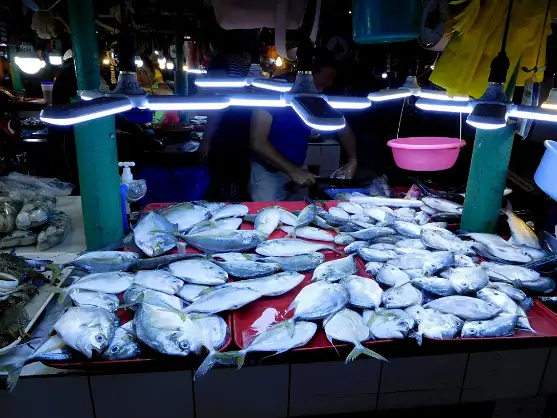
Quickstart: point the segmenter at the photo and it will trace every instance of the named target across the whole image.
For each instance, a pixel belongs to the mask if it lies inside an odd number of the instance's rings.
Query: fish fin
[[[506,199],[503,199],[507,202],[505,207],[501,209],[501,212],[509,217],[511,217],[513,213],[513,208],[511,203],[510,200]]]
[[[294,338],[295,332],[295,318],[290,318],[285,321],[285,324],[287,328],[288,334],[291,339]]]
[[[419,346],[421,346],[423,341],[423,336],[422,334],[417,332],[413,332],[408,335],[409,338],[415,338]]]
[[[384,357],[377,353],[361,345],[359,342],[349,354],[346,359],[346,363],[348,363],[354,361],[359,355],[364,354],[370,357],[387,362],[389,361]]]
[[[285,238],[291,238],[296,239],[296,227],[293,227],[292,231],[291,232],[287,234]]]
[[[261,359],[258,364],[261,364],[264,360],[274,356],[279,355],[287,351],[288,351],[289,348],[285,349],[282,349],[272,354],[266,356]]]
[[[25,363],[24,361],[20,361],[15,363],[10,364],[0,365],[0,388],[5,387],[10,393],[14,390],[19,380],[20,375]]]
[[[238,369],[242,367],[244,363],[246,352],[244,349],[239,351],[235,351],[225,352],[221,353],[217,351],[212,351],[205,359],[195,373],[193,379],[194,381],[206,374],[209,371],[217,364],[226,365],[237,365]]]
[[[330,336],[326,334],[327,339],[335,350],[338,356],[340,357],[340,353],[339,353],[337,348],[334,344],[333,340]]]

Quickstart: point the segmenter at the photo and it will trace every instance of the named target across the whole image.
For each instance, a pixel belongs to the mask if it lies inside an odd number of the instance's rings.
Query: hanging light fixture
[[[275,66],[279,68],[281,68],[283,65],[283,59],[279,56],[278,56],[275,62]]]
[[[24,73],[33,75],[37,73],[46,66],[46,63],[41,59],[35,53],[31,52],[19,52],[15,58],[15,63]]]
[[[175,66],[173,62],[172,61],[168,61],[166,64],[166,69],[169,70],[174,70]]]
[[[54,66],[58,66],[62,64],[63,62],[62,56],[61,56],[59,52],[54,51],[49,54],[49,63]]]
[[[136,56],[134,61],[137,68],[139,68],[143,66],[143,60],[140,58],[142,57]]]

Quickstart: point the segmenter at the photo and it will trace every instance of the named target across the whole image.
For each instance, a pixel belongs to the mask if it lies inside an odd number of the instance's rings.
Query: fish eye
[[[119,347],[117,346],[113,346],[110,351],[112,352],[110,353],[117,353],[119,351]]]
[[[476,333],[476,329],[474,328],[470,328],[469,331],[470,334],[474,334]]]
[[[181,341],[178,345],[179,349],[184,351],[189,350],[189,344],[185,341]]]
[[[462,282],[461,285],[463,288],[467,288],[468,287],[468,283],[464,282]]]
[[[408,326],[408,324],[404,321],[399,321],[397,325],[399,326],[397,327],[402,327],[404,328]]]
[[[393,300],[393,297],[391,296],[389,296],[384,299],[388,302],[389,302]]]
[[[95,340],[100,343],[101,342],[105,341],[104,340],[104,339],[103,335],[99,334],[98,333],[95,337]]]

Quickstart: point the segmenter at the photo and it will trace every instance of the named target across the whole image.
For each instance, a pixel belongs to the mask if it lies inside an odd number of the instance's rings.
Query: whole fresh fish
[[[439,212],[438,211],[426,205],[423,205],[419,207],[419,208],[421,212],[431,216],[432,216]]]
[[[321,281],[323,280],[333,282],[337,281],[349,275],[351,275],[357,272],[357,267],[354,253],[352,255],[342,258],[322,263],[314,271],[312,277],[312,281]]]
[[[414,319],[416,324],[419,324],[423,318],[427,315],[427,311],[420,305],[413,305],[403,310],[407,313]]]
[[[95,307],[72,307],[67,310],[56,322],[53,327],[64,343],[75,350],[80,352],[88,358],[92,358],[93,350],[103,352],[108,346],[114,335],[116,328],[113,315],[104,309]]]
[[[430,216],[425,212],[421,211],[415,214],[413,221],[417,223],[417,224],[422,226],[426,224],[430,221]]]
[[[391,235],[395,235],[395,231],[393,229],[386,227],[378,227],[374,226],[369,228],[363,229],[359,231],[349,233],[352,237],[358,240],[372,240],[378,237],[388,236]]]
[[[350,219],[350,215],[345,211],[339,207],[330,207],[328,211],[329,215],[332,217],[336,220],[343,222],[348,222]]]
[[[541,246],[539,242],[538,238],[535,233],[524,221],[514,214],[510,201],[508,201],[507,207],[501,210],[507,216],[507,220],[514,242],[520,245],[523,245],[537,249],[541,249]]]
[[[460,204],[444,199],[428,196],[422,198],[422,202],[426,205],[440,212],[449,213],[462,214],[462,209],[464,208]]]
[[[370,243],[383,243],[396,244],[400,241],[404,239],[404,237],[397,235],[393,236],[388,236],[378,237],[372,240],[370,240]]]
[[[464,323],[461,319],[454,315],[450,314],[444,314],[431,309],[425,309],[425,315],[421,315],[421,319],[418,326],[418,331],[413,335],[416,339],[419,345],[422,345],[423,336],[434,339],[449,339],[454,338],[461,329]]]
[[[266,257],[259,260],[262,261],[274,263],[278,263],[283,271],[288,271],[301,272],[313,270],[325,261],[325,257],[323,254],[316,252],[310,252],[310,253],[292,256],[280,257]]]
[[[396,247],[394,250],[399,254],[403,255],[410,254],[420,255],[425,257],[433,253],[432,252],[432,251],[424,249],[406,248],[402,248]]]
[[[316,215],[313,220],[312,222],[316,227],[327,230],[332,230],[336,231],[338,229],[335,227],[330,225],[321,217]]]
[[[313,320],[322,319],[338,311],[346,306],[350,300],[350,296],[348,290],[343,285],[326,281],[318,281],[304,287],[292,302],[288,308],[287,312],[294,311],[292,318],[288,321],[292,322],[299,320]]]
[[[503,313],[513,315],[517,313],[517,309],[518,307],[515,301],[511,299],[508,295],[491,288],[484,288],[477,292],[476,297],[495,306],[501,309]]]
[[[169,206],[158,211],[158,213],[166,218],[171,223],[177,225],[178,230],[183,231],[187,231],[196,224],[207,219],[211,216],[209,211],[203,207],[194,205],[190,203],[184,202],[185,203],[180,203]]]
[[[422,206],[422,202],[418,200],[411,200],[395,198],[380,197],[360,196],[352,196],[350,199],[351,202],[361,204],[366,204],[378,206],[401,207],[409,207],[418,208]]]
[[[111,272],[107,273],[95,273],[84,276],[80,278],[67,288],[62,289],[62,291],[70,292],[77,289],[113,294],[118,294],[127,290],[134,283],[134,276],[128,273],[118,272]]]
[[[369,224],[373,224],[372,225],[376,223],[376,221],[362,212],[363,213],[358,214],[354,214],[350,216],[350,220],[353,222],[357,222],[356,221],[365,223]]]
[[[376,281],[387,286],[392,287],[401,286],[409,282],[410,280],[409,276],[402,270],[393,266],[385,265],[380,268],[376,275],[374,275]],[[367,270],[367,264],[366,266],[366,272]]]
[[[298,217],[293,214],[287,210],[281,207],[277,207],[278,212],[279,210],[280,218],[280,223],[287,225],[292,226],[296,225],[297,218]]]
[[[411,239],[407,238],[400,241],[395,244],[397,247],[402,248],[422,249],[426,249],[426,247],[423,243],[421,239]]]
[[[356,232],[362,229],[360,226],[351,221],[350,221],[341,225],[337,228],[336,229],[337,232],[342,233],[347,233]]]
[[[136,272],[134,279],[134,283],[145,288],[157,291],[171,295],[175,295],[181,288],[184,284],[183,280],[175,276],[164,270],[145,270]]]
[[[174,262],[190,259],[197,258],[201,258],[205,256],[201,254],[187,253],[182,254],[178,253],[173,254],[169,254],[161,256],[141,259],[138,261],[134,268],[136,270],[147,270],[160,269],[165,267]]]
[[[503,246],[491,244],[491,245],[476,244],[472,248],[478,255],[485,259],[507,264],[521,264],[528,263],[534,259],[531,256],[518,247],[508,244]]]
[[[430,302],[423,307],[433,309],[442,313],[451,314],[465,320],[484,320],[493,318],[502,312],[502,310],[496,306],[482,300],[466,296],[448,296]]]
[[[225,203],[219,202],[211,202],[203,200],[199,200],[190,202],[192,204],[196,206],[200,206],[200,207],[204,208],[212,214],[219,209],[226,205]]]
[[[435,277],[419,277],[411,281],[412,285],[421,290],[435,295],[442,296],[451,296],[457,293],[453,287],[450,281],[446,279],[433,276]]]
[[[210,289],[197,297],[192,304],[187,307],[182,311],[186,313],[195,312],[213,314],[229,310],[235,310],[260,298],[262,294],[250,288],[242,288],[230,286],[224,286]]]
[[[79,256],[69,263],[64,266],[70,265],[87,272],[92,273],[97,273],[117,271],[127,271],[136,265],[139,260],[139,255],[133,252],[115,251],[92,251]]]
[[[211,352],[221,349],[225,344],[229,336],[229,330],[228,325],[224,319],[217,315],[195,314],[189,314],[188,317],[197,327],[198,331],[196,337],[199,341],[199,345],[204,347]],[[200,354],[199,350],[196,354]]]
[[[194,323],[178,311],[150,304],[141,304],[136,313],[134,322],[137,338],[142,342],[158,352],[169,355],[180,356],[186,356],[196,349],[196,344],[194,339],[197,328]]]
[[[455,253],[454,255],[455,263],[454,262],[455,267],[476,267],[479,263],[478,259],[474,257],[473,259],[472,257],[462,254]]]
[[[446,229],[429,227],[430,228],[423,227],[420,238],[423,244],[428,248],[445,251],[451,251],[466,255],[473,255],[475,254],[472,248],[472,244],[463,241],[451,232]]]
[[[528,282],[523,282],[522,287],[535,292],[539,293],[548,294],[554,291],[556,286],[555,282],[552,278],[548,277],[540,276],[537,280]]]
[[[178,297],[190,303],[198,296],[204,291],[210,288],[209,286],[200,285],[196,284],[186,283],[184,285],[176,295]]]
[[[349,304],[355,307],[369,309],[373,309],[378,308],[381,303],[383,291],[375,281],[371,279],[355,275],[350,275],[341,280],[341,284],[345,286],[350,295]]]
[[[367,262],[381,262],[383,263],[395,259],[399,257],[399,255],[396,251],[392,250],[380,250],[364,247],[357,250],[357,254],[364,260]]]
[[[491,280],[507,282],[519,287],[525,282],[532,282],[538,280],[540,276],[540,273],[530,269],[519,266],[503,265],[491,262],[485,262],[480,265],[481,267],[486,270]]]
[[[455,268],[452,272],[449,279],[456,292],[463,295],[466,294],[470,294],[478,291],[484,288],[489,282],[489,278],[487,273],[482,267],[471,267],[467,268]]]
[[[211,219],[215,221],[221,219],[233,217],[243,217],[249,212],[249,208],[245,205],[241,204],[229,204],[222,207],[215,211]]]
[[[338,207],[346,212],[350,214],[359,214],[363,213],[363,209],[361,205],[355,203],[349,202],[339,202],[337,206]]]
[[[135,243],[147,256],[152,257],[166,253],[175,247],[178,241],[172,234],[177,231],[177,226],[169,221],[164,217],[154,212],[150,212],[138,222],[134,230],[134,239]]]
[[[309,226],[298,227],[294,229],[296,227],[287,226],[283,226],[279,228],[288,234],[288,236],[294,236],[294,230],[295,232],[295,236],[306,239],[309,239],[318,241],[333,242],[335,241],[335,237],[330,233],[321,229]]]
[[[372,262],[368,262],[365,266],[365,272],[371,276],[375,277],[384,265],[384,263],[380,262],[376,262],[370,261]]]
[[[225,284],[228,280],[228,274],[223,268],[208,260],[202,259],[195,259],[191,260],[185,260],[170,264],[168,267],[169,272],[173,275],[189,283],[211,286]]]
[[[367,241],[355,241],[345,246],[344,251],[345,254],[350,254],[357,253],[358,249],[366,247],[369,245]]]
[[[120,327],[115,330],[114,336],[107,349],[103,352],[102,357],[108,360],[122,360],[138,358],[141,354],[141,350],[138,341],[122,327]]]
[[[421,291],[417,289],[409,283],[404,284],[404,285],[393,287],[383,292],[382,301],[384,306],[389,309],[400,309],[408,307],[415,304],[422,304],[423,296]]]
[[[380,250],[396,250],[397,248],[395,244],[383,243],[372,243],[374,244],[370,244],[366,247],[368,248]]]
[[[245,260],[253,261],[257,261],[265,258],[258,255],[243,253],[230,252],[228,253],[216,253],[211,255],[214,260],[231,261],[247,261]]]
[[[259,334],[242,350],[221,353],[217,352],[210,353],[205,359],[194,376],[194,380],[204,375],[217,364],[230,365],[236,365],[239,369],[243,366],[246,355],[250,352],[273,352],[276,354],[280,354],[297,347],[303,346],[308,343],[315,334],[317,330],[317,326],[314,322],[298,321],[293,326],[293,332],[291,333],[288,328],[286,322],[280,322],[272,326],[265,331]]]
[[[280,224],[281,214],[277,206],[267,207],[259,211],[255,219],[254,229],[262,233],[267,236],[270,236],[273,231],[278,228],[279,224]]]
[[[141,303],[153,304],[158,306],[169,307],[176,309],[182,309],[183,305],[180,299],[175,296],[155,290],[149,289],[139,285],[134,284],[124,293],[123,297],[125,305],[133,305]]]
[[[374,311],[366,310],[363,314],[364,321],[368,326],[373,337],[377,339],[405,339],[407,336],[414,326],[415,322],[414,318],[409,314],[403,310],[397,309],[381,309]]]
[[[327,338],[333,346],[333,340],[337,340],[353,344],[354,348],[346,358],[346,363],[353,361],[362,354],[381,360],[387,361],[384,357],[360,344],[370,338],[370,331],[368,327],[364,322],[362,317],[357,313],[349,309],[342,309],[334,314],[330,317],[324,320],[324,327]]]
[[[414,218],[416,215],[416,210],[411,208],[399,208],[395,210],[394,209],[394,214],[397,219],[401,221],[411,222],[413,223],[414,222]]]
[[[379,207],[375,206],[366,206],[364,209],[364,213],[373,219],[381,223],[382,225],[387,226],[391,225],[395,220],[394,212],[393,214]]]
[[[322,244],[296,239],[283,238],[281,239],[268,240],[260,243],[256,248],[256,253],[266,256],[277,256],[281,257],[301,255],[327,249],[336,252],[336,250],[329,246]]]
[[[244,260],[246,261],[231,261],[225,262],[213,261],[231,276],[241,279],[251,279],[270,275],[276,273],[281,269],[281,265],[277,263],[267,262],[263,262]]]
[[[494,319],[482,321],[467,321],[463,326],[461,334],[463,338],[479,338],[500,337],[512,335],[517,326],[518,318],[517,314],[501,314],[494,318]]]
[[[442,270],[446,268],[454,265],[455,261],[453,252],[448,251],[438,251],[425,256],[422,268],[423,275],[433,275]]]
[[[238,230],[236,231],[226,231],[211,235],[207,234],[193,235],[187,235],[182,237],[187,243],[193,247],[206,253],[237,252],[248,251],[256,247],[265,240],[265,236],[258,231],[248,230]]]
[[[263,296],[279,296],[290,291],[301,283],[305,277],[304,275],[296,272],[283,272],[255,279],[232,282],[227,285],[238,288],[248,288],[256,291]]]
[[[97,307],[105,309],[113,313],[119,306],[119,300],[117,296],[110,294],[92,291],[76,289],[69,292],[69,296],[76,307]]]
[[[356,239],[347,233],[340,233],[333,238],[335,244],[340,245],[349,245],[355,242],[357,240]]]
[[[296,222],[288,236],[293,236],[291,237],[296,238],[298,228],[307,226],[312,223],[317,213],[317,207],[314,203],[310,203],[301,211],[297,217]]]
[[[204,234],[202,233],[212,234],[225,231],[230,231],[237,230],[240,226],[242,222],[242,218],[227,218],[223,219],[220,219],[216,221],[212,220],[207,220],[200,222],[196,224],[189,230],[188,234]]]
[[[397,256],[387,262],[391,266],[397,267],[403,270],[422,269],[424,265],[424,258],[422,255],[412,254],[400,255],[395,252],[396,255]]]
[[[497,290],[505,294],[515,301],[520,303],[526,299],[527,295],[521,290],[510,284],[502,282],[490,282],[487,287]]]

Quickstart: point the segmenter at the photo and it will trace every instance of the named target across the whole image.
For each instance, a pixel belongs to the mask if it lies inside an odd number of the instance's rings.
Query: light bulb
[[[108,66],[110,64],[110,60],[108,58],[104,58],[102,62],[104,64],[102,65]]]
[[[167,61],[166,58],[162,57],[158,59],[159,66],[163,68],[165,67]]]
[[[158,50],[155,50],[154,53],[155,55],[159,55],[159,54]]]
[[[276,67],[282,67],[283,63],[283,59],[279,56],[279,58],[278,56],[275,63]]]
[[[143,66],[143,60],[138,56],[136,56],[135,59],[135,65],[139,68]]]
[[[16,55],[15,60],[16,65],[25,73],[30,74],[35,74],[39,72],[43,68],[46,66],[45,62],[37,57],[35,53],[27,53],[23,52]]]
[[[173,62],[170,61],[166,63],[166,69],[171,70],[175,69],[173,68],[175,67]]]
[[[184,72],[188,71],[188,66],[186,65],[183,66],[183,70]]]
[[[49,63],[54,66],[58,66],[62,64],[63,62],[62,57],[57,53],[53,53],[49,55]]]
[[[388,75],[385,71],[384,74],[383,72],[381,76],[384,80],[385,79],[389,76]]]
[[[489,130],[500,129],[505,127],[507,123],[507,105],[503,103],[484,103],[480,102],[475,105],[473,110],[467,118],[467,123],[479,129]]]

